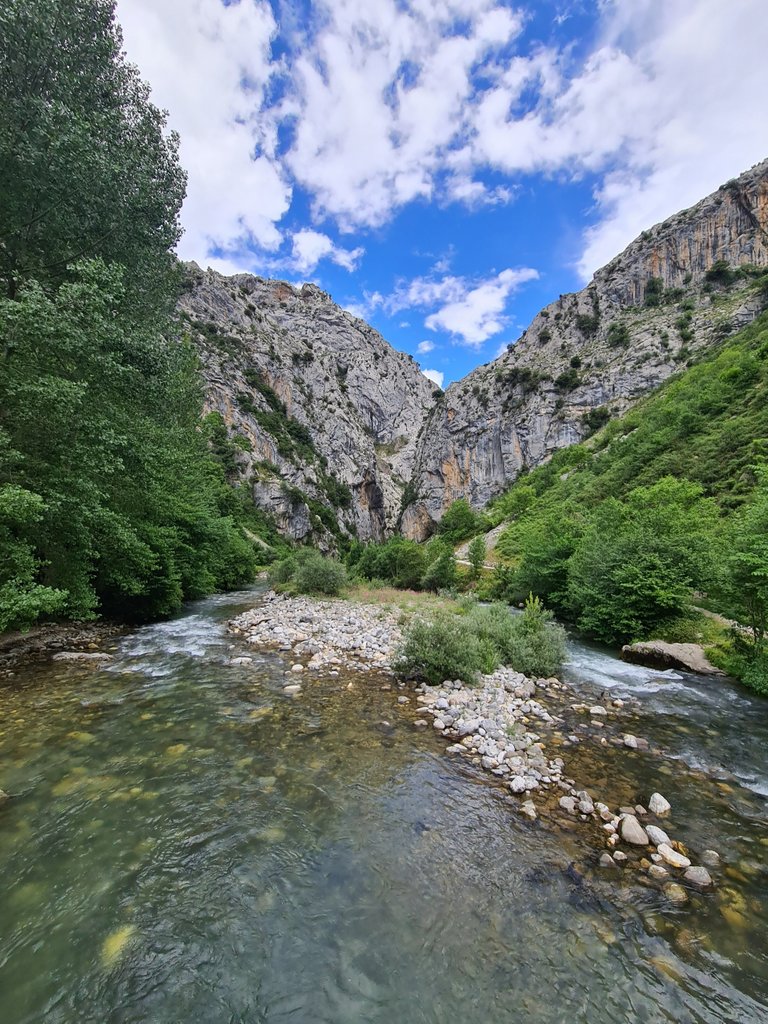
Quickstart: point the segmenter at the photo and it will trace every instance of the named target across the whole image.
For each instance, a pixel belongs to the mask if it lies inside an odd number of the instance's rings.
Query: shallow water
[[[4,693],[0,739],[0,786],[14,796],[0,811],[0,1020],[5,1024],[92,1022],[310,1022],[408,1024],[470,1019],[484,1022],[764,1022],[768,972],[766,938],[765,705],[719,683],[700,684],[623,666],[598,649],[574,644],[568,676],[587,695],[611,689],[641,702],[627,713],[626,730],[647,737],[658,753],[639,754],[589,740],[561,749],[571,773],[601,795],[625,801],[659,787],[674,803],[674,834],[698,849],[715,846],[739,878],[724,876],[717,892],[677,909],[634,878],[598,874],[593,830],[566,832],[521,820],[500,789],[443,753],[444,743],[412,726],[416,711],[380,689],[381,679],[346,676],[309,681],[298,699],[282,695],[286,664],[276,655],[256,655],[250,667],[227,664],[244,650],[224,632],[224,621],[254,600],[249,593],[203,601],[172,622],[146,627],[123,639],[107,672],[57,665],[31,669]]]

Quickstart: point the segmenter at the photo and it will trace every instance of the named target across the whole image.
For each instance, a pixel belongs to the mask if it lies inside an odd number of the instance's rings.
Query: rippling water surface
[[[659,787],[674,803],[674,834],[697,848],[719,848],[727,866],[716,893],[675,908],[631,876],[606,878],[595,869],[595,831],[564,832],[521,820],[500,789],[442,753],[444,744],[412,727],[416,711],[378,688],[382,681],[351,676],[309,681],[298,699],[282,695],[286,664],[276,655],[256,655],[248,667],[228,664],[243,651],[224,631],[225,620],[254,600],[249,593],[203,601],[172,622],[146,627],[123,639],[106,672],[59,665],[31,669],[1,696],[0,786],[13,796],[0,811],[0,1021],[4,1024],[103,1022],[271,1022],[355,1024],[606,1022],[762,1022],[768,1018],[763,1001],[768,993],[766,771],[767,706],[728,686],[623,666],[599,649],[574,644],[567,677],[591,698],[606,690],[638,699],[625,728],[649,739],[654,751],[641,754],[587,741],[561,750],[571,771],[599,796],[633,801]]]

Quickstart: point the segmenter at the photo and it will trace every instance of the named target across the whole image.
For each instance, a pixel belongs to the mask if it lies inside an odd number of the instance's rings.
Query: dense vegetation
[[[338,596],[348,581],[346,569],[342,563],[331,557],[323,556],[317,549],[301,548],[274,563],[269,569],[269,581],[272,586],[285,592],[327,596]]]
[[[448,679],[458,679],[468,684],[475,682],[479,673],[490,673],[501,665],[509,665],[532,678],[550,676],[558,670],[564,658],[565,648],[565,634],[561,627],[554,623],[538,598],[530,597],[521,615],[513,615],[504,604],[459,606],[456,612],[444,612],[429,619],[417,617],[409,625],[396,667],[399,674],[437,685]]]
[[[739,633],[728,651],[719,653],[720,662],[758,689],[768,690],[765,649],[766,617],[768,613],[768,480],[763,468],[768,442],[768,313],[619,419],[610,423],[588,442],[558,452],[549,463],[521,477],[488,511],[492,521],[510,520],[495,549],[503,562],[496,573],[496,595],[516,602],[532,591],[590,635],[615,643],[665,634],[687,614],[694,592],[706,592],[718,607],[751,628],[751,634]]]
[[[424,545],[398,536],[380,544],[353,545],[347,557],[347,563],[357,576],[363,579],[388,583],[398,588],[433,591],[450,590],[455,587],[457,580],[456,560],[451,546],[441,536]]]
[[[146,618],[173,612],[183,599],[250,580],[257,559],[239,524],[247,519],[256,533],[260,524],[241,497],[225,484],[223,468],[209,452],[208,434],[201,429],[202,389],[196,360],[171,320],[178,283],[171,249],[180,235],[178,215],[185,187],[174,135],[165,135],[165,117],[148,101],[148,88],[124,58],[111,0],[10,0],[0,10],[0,167],[0,274],[5,290],[0,300],[0,630],[28,624],[44,614],[86,619],[100,612]]]

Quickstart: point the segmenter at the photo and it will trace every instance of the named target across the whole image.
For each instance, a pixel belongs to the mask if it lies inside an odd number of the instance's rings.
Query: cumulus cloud
[[[422,372],[425,377],[437,385],[441,389],[443,389],[444,379],[445,376],[443,372],[433,369],[423,369]]]
[[[285,266],[308,274],[322,258],[352,270],[360,257],[359,246],[334,244],[335,230],[357,232],[386,224],[408,203],[460,204],[470,210],[513,202],[522,181],[533,175],[596,176],[594,203],[577,266],[584,278],[652,223],[693,202],[768,153],[764,98],[768,88],[764,0],[743,0],[727,6],[720,0],[600,0],[593,46],[586,52],[567,41],[522,45],[529,1],[513,9],[510,0],[324,0],[310,5],[307,23],[300,26],[285,4],[280,26],[267,0],[117,0],[128,53],[152,84],[154,101],[170,111],[170,125],[181,133],[181,158],[190,175],[180,255],[223,265]],[[474,344],[500,321],[490,306],[503,281],[471,299],[478,311],[467,309],[461,281],[445,278],[431,300],[452,309],[436,312],[432,321]],[[290,208],[298,188],[306,194],[312,216]]]
[[[292,240],[293,247],[292,256],[293,267],[300,273],[309,273],[313,271],[321,260],[327,258],[350,272],[355,269],[364,252],[363,247],[357,247],[351,250],[336,246],[326,234],[309,229],[302,229],[294,234]]]
[[[418,354],[427,354],[434,350],[435,346],[434,343],[428,340],[424,340],[418,344],[417,349]]]
[[[466,281],[456,278],[449,279],[450,284],[443,295],[448,300],[435,312],[429,315],[425,321],[427,328],[434,330],[443,329],[473,347],[478,347],[505,327],[507,319],[504,313],[509,297],[524,283],[538,278],[538,272],[531,268],[505,269],[493,278],[471,287]]]
[[[511,42],[521,30],[523,18],[495,0],[444,0],[440,3],[355,0],[324,0],[316,5],[321,27],[310,50],[304,50],[294,65],[298,117],[294,143],[286,159],[294,177],[313,194],[316,211],[333,216],[346,228],[380,225],[390,218],[394,210],[415,199],[430,199],[447,154],[464,131],[474,91],[473,69]]]
[[[251,246],[275,251],[283,235],[277,226],[290,205],[292,188],[275,154],[276,118],[266,110],[269,85],[280,68],[271,57],[271,42],[278,29],[269,4],[260,0],[245,0],[225,6],[218,0],[119,0],[117,13],[124,32],[126,51],[152,86],[152,99],[170,112],[169,123],[181,136],[180,160],[189,173],[188,193],[182,214],[185,233],[179,247],[180,256],[204,262],[211,252],[237,253]]]

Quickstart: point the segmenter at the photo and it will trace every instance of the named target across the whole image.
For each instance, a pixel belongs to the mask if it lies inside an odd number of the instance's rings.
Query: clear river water
[[[659,890],[639,885],[635,872],[600,872],[595,829],[523,820],[500,786],[444,752],[445,742],[411,724],[418,713],[374,678],[351,675],[309,681],[298,699],[283,695],[286,665],[278,654],[256,654],[251,665],[231,665],[244,646],[225,631],[226,620],[253,603],[256,591],[201,601],[172,621],[143,627],[115,642],[114,661],[101,671],[58,663],[29,667],[1,691],[0,786],[13,797],[0,810],[0,1024],[283,1024],[454,1024],[587,1024],[757,1024],[768,1020],[768,704],[731,685],[624,665],[606,650],[572,641],[565,677],[585,700],[629,699],[618,729],[649,739],[651,751],[640,752],[587,738],[560,750],[571,775],[611,806],[641,800],[658,788],[674,805],[668,831],[694,850],[716,849],[724,859],[715,891],[674,906]]]

